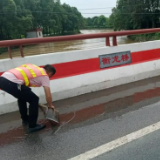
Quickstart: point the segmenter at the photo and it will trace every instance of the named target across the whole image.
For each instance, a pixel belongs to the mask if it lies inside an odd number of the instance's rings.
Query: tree
[[[98,26],[103,28],[107,27],[107,20],[105,16],[104,15],[100,15],[102,16],[98,17]]]
[[[115,30],[125,30],[132,29],[151,28],[158,27],[160,26],[159,21],[159,16],[160,12],[159,5],[159,0],[126,0],[118,0],[117,2],[117,6],[112,10],[112,14],[110,17],[110,19]]]
[[[1,16],[0,17],[0,39],[9,39],[11,36],[12,31],[13,33],[14,27],[14,22],[16,15],[16,5],[14,1],[12,0],[1,0],[0,3]]]
[[[20,35],[25,35],[27,30],[34,29],[38,27],[43,28],[44,35],[45,34],[64,34],[75,33],[79,32],[79,29],[83,26],[85,22],[80,12],[74,7],[70,7],[69,5],[65,4],[62,5],[59,0],[58,1],[48,0],[0,0],[0,40],[9,39],[19,38],[22,36]]]
[[[111,18],[106,17],[103,15],[99,16],[95,16],[92,18],[88,17],[90,18],[85,18],[84,20],[85,28],[111,28],[110,19]]]

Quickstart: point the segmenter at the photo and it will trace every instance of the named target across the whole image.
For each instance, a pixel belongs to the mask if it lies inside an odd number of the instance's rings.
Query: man
[[[37,131],[45,128],[45,125],[39,124],[37,124],[38,115],[38,111],[39,97],[34,93],[32,91],[29,87],[38,87],[43,86],[46,97],[46,101],[47,101],[49,107],[54,109],[54,107],[52,104],[52,98],[50,89],[49,78],[51,78],[56,72],[55,68],[51,65],[45,65],[43,69],[33,64],[25,64],[23,65],[18,67],[10,70],[2,74],[0,78],[0,88],[4,91],[10,94],[16,98],[18,99],[18,105],[22,120],[22,123],[24,126],[29,125],[28,131],[31,132]],[[29,116],[27,113],[27,106],[26,102],[30,103],[29,104]]]

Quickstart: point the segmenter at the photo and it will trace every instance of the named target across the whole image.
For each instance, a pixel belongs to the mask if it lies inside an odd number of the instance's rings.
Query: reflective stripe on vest
[[[33,64],[33,66],[34,66],[40,71],[42,75],[46,75],[42,68],[39,67]]]
[[[22,75],[24,79],[25,85],[28,86],[29,86],[29,80],[26,74],[23,70],[19,68],[14,68],[19,71],[20,71],[20,72]]]
[[[36,77],[36,74],[35,73],[31,68],[24,64],[25,65],[21,65],[24,67],[28,69],[34,78]]]

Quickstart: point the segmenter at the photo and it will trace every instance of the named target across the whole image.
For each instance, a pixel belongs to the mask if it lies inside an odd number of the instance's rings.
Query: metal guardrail
[[[24,39],[8,40],[4,41],[0,41],[0,47],[8,47],[8,50],[9,56],[12,60],[11,46],[19,46],[20,48],[20,52],[22,57],[24,57],[23,49],[23,45],[38,44],[43,43],[56,42],[65,41],[80,40],[89,39],[102,38],[106,38],[106,46],[110,46],[110,42],[109,38],[112,37],[113,37],[113,46],[117,46],[117,37],[120,36],[135,35],[142,34],[155,33],[160,32],[160,28],[154,28],[152,29],[147,29],[135,30],[121,31],[100,33],[90,34],[82,34],[66,36],[49,37],[41,38],[36,38]]]

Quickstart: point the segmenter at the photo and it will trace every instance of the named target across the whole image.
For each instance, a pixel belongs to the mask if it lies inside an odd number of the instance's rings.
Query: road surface
[[[60,112],[61,125],[57,126],[54,125],[45,120],[42,113],[39,114],[39,122],[47,125],[46,130],[31,134],[27,134],[26,129],[22,127],[20,117],[18,112],[8,114],[0,116],[0,155],[2,160],[54,160],[85,160],[89,159],[98,160],[152,160],[150,159],[159,160],[160,158],[160,81],[160,77],[157,77],[145,80],[92,93],[64,100],[58,101],[53,103]]]

